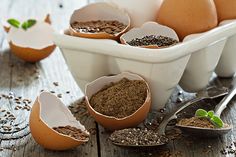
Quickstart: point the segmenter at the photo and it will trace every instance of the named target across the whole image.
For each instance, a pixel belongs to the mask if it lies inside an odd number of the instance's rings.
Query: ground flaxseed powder
[[[132,114],[140,108],[144,103],[146,99],[147,95],[147,90],[148,90],[147,86],[145,82],[141,80],[129,80],[126,78],[124,78],[118,82],[109,84],[110,85],[106,86],[101,90],[95,94],[91,97],[90,102],[91,106],[98,112],[108,116],[116,117],[117,118],[123,118],[128,116]]]
[[[189,118],[181,119],[178,123],[179,125],[186,126],[190,126],[204,128],[215,128],[215,126],[206,118],[192,117],[193,118]]]

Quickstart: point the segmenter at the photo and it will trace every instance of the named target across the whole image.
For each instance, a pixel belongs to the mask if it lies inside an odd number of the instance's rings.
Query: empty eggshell
[[[78,140],[69,136],[61,134],[52,129],[53,127],[66,126],[70,126],[75,127],[83,131],[89,135],[84,126],[78,122],[65,105],[54,95],[48,92],[42,92],[36,99],[32,108],[30,116],[30,122],[29,122],[31,133],[36,142],[46,149],[55,150],[64,150],[72,148],[80,145],[83,143],[89,141],[87,140]]]
[[[88,38],[103,39],[112,39],[116,40],[119,39],[120,35],[122,34],[129,28],[130,24],[130,19],[127,13],[124,12],[106,3],[92,3],[94,4],[90,4],[80,9],[74,11],[74,12],[71,17],[70,22],[70,31],[71,35],[75,36]],[[72,23],[77,21],[78,22],[96,21],[98,20],[116,20],[126,25],[126,28],[120,32],[116,34],[109,34],[105,32],[93,33],[78,32],[74,30],[71,26]]]
[[[130,30],[121,36],[120,39],[122,44],[127,44],[128,46],[127,42],[132,40],[133,39],[138,38],[142,38],[146,36],[152,35],[161,36],[159,35],[169,37],[178,41],[179,41],[178,36],[174,30],[166,26],[158,24],[159,23],[153,22],[146,22],[139,28],[134,28]],[[158,46],[154,45],[149,45],[147,46],[142,46],[140,47],[147,48],[159,48]]]
[[[139,124],[146,118],[149,112],[151,104],[151,95],[149,87],[146,81],[140,76],[139,75],[127,72],[123,72],[123,73],[113,76],[104,76],[100,78],[99,78],[92,82],[86,85],[85,90],[85,95],[86,103],[89,113],[94,117],[96,121],[104,127],[110,130],[117,130],[125,128],[137,126]],[[100,90],[106,85],[112,82],[117,82],[123,78],[126,78],[130,80],[142,80],[146,82],[147,88],[147,97],[143,105],[134,113],[129,116],[122,118],[117,118],[105,115],[102,114],[93,109],[89,102],[90,98],[96,93]]]
[[[9,34],[7,34],[7,39],[9,43],[12,53],[16,55],[18,57],[28,62],[36,62],[47,57],[52,53],[56,46],[55,45],[52,39],[54,30],[53,29],[50,25],[50,21],[49,14],[45,19],[45,21],[37,21],[36,24],[27,30],[26,31],[21,28],[9,27],[4,27],[5,31]]]

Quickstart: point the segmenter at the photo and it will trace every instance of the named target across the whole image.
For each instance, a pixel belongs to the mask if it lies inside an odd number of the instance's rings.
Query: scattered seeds
[[[59,86],[59,83],[57,82],[53,82],[54,87],[55,86]]]

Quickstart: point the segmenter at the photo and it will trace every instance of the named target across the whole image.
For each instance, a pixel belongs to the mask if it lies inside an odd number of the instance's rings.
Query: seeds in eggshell
[[[145,36],[142,38],[138,38],[132,39],[132,40],[127,42],[128,45],[135,46],[157,46],[161,48],[162,47],[169,47],[177,44],[178,42],[178,41],[174,39],[169,37],[161,36],[150,35],[149,36]]]
[[[123,118],[128,116],[132,114],[138,110],[144,103],[146,99],[147,95],[148,88],[145,82],[141,80],[130,80],[126,78],[124,78],[119,81],[115,83],[111,83],[102,88],[101,90],[96,93],[91,97],[90,102],[91,105],[96,111],[105,115],[114,117],[119,118]]]
[[[71,137],[76,139],[77,140],[88,140],[89,138],[89,134],[88,134],[85,132],[75,127],[69,126],[60,126],[58,127],[53,127],[54,130],[61,134],[67,135]]]
[[[142,129],[138,128],[131,128],[127,129],[120,130],[113,132],[109,138],[112,142],[118,144],[122,145],[126,145],[147,146],[151,146],[156,145],[163,144],[168,142],[168,138],[164,136],[159,135],[156,131],[147,129],[147,128]]]
[[[78,22],[73,22],[71,25],[71,26],[75,31],[85,33],[99,33],[104,32],[110,34],[114,34],[119,33],[125,29],[128,26],[118,21],[114,20],[98,20],[96,21]]]

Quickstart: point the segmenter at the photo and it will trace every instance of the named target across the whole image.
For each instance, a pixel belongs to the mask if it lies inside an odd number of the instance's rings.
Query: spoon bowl
[[[219,136],[225,134],[226,134],[232,130],[233,126],[231,125],[225,124],[226,126],[222,128],[213,128],[215,129],[209,128],[202,128],[198,127],[188,126],[178,125],[177,123],[176,127],[178,127],[182,132],[187,134],[190,135],[198,136],[203,137],[214,137]]]

